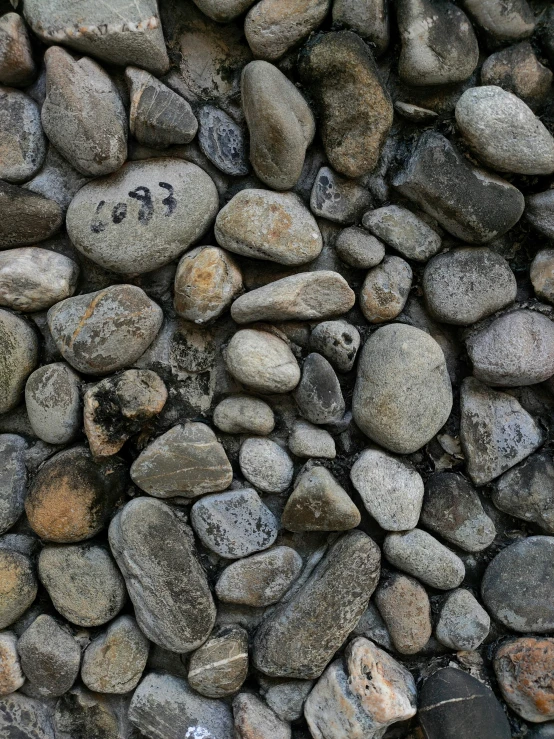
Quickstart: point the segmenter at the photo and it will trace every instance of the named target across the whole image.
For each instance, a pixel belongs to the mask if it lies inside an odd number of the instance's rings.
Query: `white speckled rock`
[[[60,362],[42,366],[36,370],[29,376],[25,388],[25,404],[30,423],[36,435],[45,442],[52,444],[64,444],[73,439],[80,429],[82,421],[80,389],[81,383],[79,376],[65,363]]]
[[[244,329],[239,331],[234,335],[226,349],[225,360],[227,368],[234,378],[248,387],[263,393],[288,393],[296,387],[300,379],[301,373],[296,359],[285,341],[267,332],[250,329]]]
[[[383,552],[388,560],[395,566],[420,580],[431,587],[443,590],[448,590],[459,586],[465,576],[465,568],[461,559],[431,535],[416,528],[406,533],[392,533],[387,536],[383,545]]]
[[[251,484],[264,492],[271,492],[275,493],[282,492],[288,488],[292,480],[294,468],[293,463],[286,451],[273,440],[255,437],[246,439],[242,444],[239,455],[239,462],[242,473]]]

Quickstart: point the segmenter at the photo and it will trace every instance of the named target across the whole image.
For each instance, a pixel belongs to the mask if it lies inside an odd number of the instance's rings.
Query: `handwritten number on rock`
[[[151,192],[149,188],[141,186],[128,193],[129,197],[138,200],[141,204],[138,215],[139,222],[145,224],[149,222],[153,215],[154,207],[152,201]]]
[[[147,187],[141,186],[129,192],[128,196],[140,202],[140,206],[138,214],[139,223],[146,224],[150,221],[154,214],[154,204],[152,199],[151,190]],[[169,218],[174,212],[178,203],[174,195],[174,187],[170,184],[166,182],[158,182],[159,186],[168,193],[166,197],[162,199],[162,203],[165,207],[164,215]],[[122,223],[128,215],[128,207],[126,203],[120,202],[113,207],[111,214],[112,221],[115,225]],[[106,224],[98,217],[93,220],[91,224],[91,231],[94,233],[100,233],[105,230]],[[96,207],[96,215],[98,216],[106,204],[105,200],[101,200]]]

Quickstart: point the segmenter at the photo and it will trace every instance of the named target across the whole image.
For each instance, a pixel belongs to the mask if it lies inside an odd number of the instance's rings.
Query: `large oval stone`
[[[29,324],[18,316],[8,311],[0,309],[0,346],[2,350],[0,354],[0,414],[7,412],[17,405],[22,396],[26,379],[35,367],[38,357],[38,341],[35,333]]]

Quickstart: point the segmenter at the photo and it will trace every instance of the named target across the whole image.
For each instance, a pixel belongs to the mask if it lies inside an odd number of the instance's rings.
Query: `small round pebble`
[[[383,551],[388,560],[395,566],[420,580],[429,586],[442,590],[447,590],[458,587],[464,578],[465,574],[465,568],[461,559],[450,550],[429,534],[419,529],[415,528],[405,533],[394,533],[388,534],[383,545]]]
[[[29,376],[25,388],[25,404],[30,423],[35,434],[44,441],[51,444],[65,444],[72,440],[78,432],[82,421],[81,398],[81,382],[79,376],[65,363],[59,362],[45,365],[36,370]]]
[[[351,226],[341,231],[337,238],[335,247],[338,255],[345,263],[353,267],[361,269],[368,269],[374,267],[381,262],[385,255],[385,247],[376,237],[370,234],[365,230],[356,226]]]
[[[249,329],[243,329],[235,333],[228,345],[225,355],[225,362],[228,370],[234,378],[251,389],[264,393],[287,393],[295,388],[300,380],[301,373],[296,359],[286,342],[282,339],[265,331]]]
[[[426,222],[406,208],[396,205],[388,205],[366,213],[362,220],[363,226],[377,237],[409,259],[419,262],[424,262],[441,250],[441,237]]]
[[[401,574],[395,573],[380,584],[375,595],[375,602],[385,623],[396,650],[402,654],[416,654],[424,648],[432,635],[431,609],[428,595],[422,585],[416,579]]]
[[[310,422],[316,424],[327,424],[339,421],[343,417],[345,410],[345,403],[340,384],[331,364],[322,356],[316,353],[312,353],[305,359],[302,369],[302,376],[294,394],[295,400],[302,415]]]
[[[530,272],[530,277],[535,293],[539,299],[554,303],[554,249],[542,249],[536,255],[531,263]]]
[[[225,626],[215,630],[207,641],[191,656],[187,678],[190,686],[200,694],[210,698],[220,698],[234,694],[239,690],[247,676],[248,670],[248,633],[238,625]]]
[[[469,590],[457,589],[448,595],[441,609],[435,632],[437,640],[450,649],[457,651],[473,651],[479,647],[488,635],[490,627],[490,617]]]
[[[325,357],[338,372],[347,372],[351,370],[355,362],[361,339],[357,328],[344,320],[319,322],[312,331],[310,337],[310,348]]]
[[[288,439],[288,446],[292,454],[296,456],[306,458],[315,457],[333,459],[336,457],[336,447],[334,439],[327,431],[316,426],[302,419],[297,419],[294,424],[290,435]]]
[[[250,396],[231,396],[221,401],[214,409],[213,422],[221,431],[231,434],[252,434],[264,436],[272,432],[275,424],[274,414],[270,406],[261,399]]]
[[[413,273],[409,264],[403,259],[393,256],[385,256],[382,262],[377,266],[369,270],[364,281],[359,297],[361,310],[368,323],[381,323],[391,321],[401,313],[406,303],[412,285]]]
[[[286,451],[273,440],[253,437],[245,440],[241,446],[239,456],[239,461],[241,472],[248,481],[259,490],[269,493],[278,493],[283,492],[291,485],[294,470],[293,463]]]

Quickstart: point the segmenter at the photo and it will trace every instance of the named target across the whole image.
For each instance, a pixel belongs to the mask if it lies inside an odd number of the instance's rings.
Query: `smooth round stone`
[[[350,477],[367,510],[383,529],[390,531],[402,531],[413,529],[418,523],[423,499],[424,485],[420,474],[405,461],[378,449],[365,449],[351,468]]]
[[[44,441],[51,444],[65,444],[72,440],[79,431],[81,424],[81,382],[79,376],[65,363],[60,362],[45,365],[34,371],[27,380],[25,388],[25,405],[30,424],[35,434]]]
[[[360,334],[356,327],[343,320],[320,322],[312,331],[310,337],[310,349],[322,355],[340,372],[347,372],[352,370],[360,344]]]
[[[198,166],[180,159],[165,158],[129,162],[111,176],[94,180],[80,189],[68,208],[66,225],[71,241],[83,255],[105,268],[126,276],[133,276],[157,269],[179,256],[208,229],[216,215],[218,208],[218,194],[213,180]]]
[[[135,689],[146,666],[149,650],[149,642],[140,630],[134,618],[125,615],[118,618],[110,624],[107,630],[99,635],[89,644],[84,653],[81,675],[84,684],[94,692],[114,694],[124,694]]]
[[[4,533],[15,524],[23,512],[25,497],[27,493],[27,478],[26,455],[28,444],[24,438],[15,434],[0,434],[0,533]]]
[[[493,385],[510,387],[535,384],[543,381],[554,375],[554,323],[544,315],[530,310],[518,310],[499,317],[488,326],[474,334],[466,343],[469,356],[473,364],[473,374],[478,380]]]
[[[210,18],[221,23],[227,23],[243,13],[256,1],[254,0],[194,0],[196,6],[206,15]]]
[[[497,42],[509,42],[516,41],[529,36],[533,33],[536,22],[532,9],[526,0],[508,0],[508,5],[497,0],[464,0],[463,5],[481,28]]]
[[[531,263],[530,272],[530,278],[536,295],[539,299],[546,300],[551,303],[554,303],[554,249],[543,249],[538,252]]]
[[[535,523],[549,533],[554,534],[554,462],[550,452],[540,452],[532,455],[519,465],[504,473],[496,482],[492,494],[492,500],[497,508],[510,515],[525,521]]]
[[[402,654],[410,655],[419,653],[427,645],[432,633],[431,608],[429,598],[425,589],[416,579],[396,573],[380,584],[375,594],[375,603],[390,635],[395,649]]]
[[[337,238],[335,246],[336,251],[341,260],[353,267],[361,269],[369,269],[375,266],[381,262],[385,255],[385,248],[381,241],[360,227],[352,226],[341,231]]]
[[[34,568],[29,557],[9,549],[0,549],[0,629],[4,629],[16,621],[27,609],[33,602],[37,593],[38,586]]]
[[[288,680],[284,681],[277,681],[269,687],[264,696],[266,702],[269,706],[280,719],[284,721],[293,721],[302,718],[304,703],[313,686],[313,681],[297,680]]]
[[[212,105],[205,105],[198,112],[199,125],[198,142],[201,150],[208,159],[220,170],[227,175],[236,176],[243,176],[249,173],[249,167],[246,152],[246,145],[242,129],[226,112]]]
[[[36,73],[29,36],[23,18],[15,12],[4,13],[0,20],[0,84],[12,87],[24,86],[31,83]]]
[[[440,236],[423,220],[406,208],[396,205],[388,205],[366,213],[363,218],[363,225],[377,237],[409,259],[419,262],[424,262],[441,250],[442,243]]]
[[[48,325],[58,348],[65,360],[77,370],[86,374],[103,375],[131,365],[144,353],[157,335],[163,321],[163,311],[141,288],[131,285],[115,285],[99,291],[66,299],[55,305],[48,311]]]
[[[478,648],[488,635],[490,627],[490,617],[471,593],[467,590],[457,589],[448,596],[441,609],[435,632],[437,640],[450,649],[457,651],[473,651]]]
[[[275,419],[273,411],[269,405],[260,399],[249,396],[231,396],[220,402],[214,409],[213,422],[222,432],[233,434],[252,434],[265,436],[273,430],[275,423]]]
[[[545,99],[550,92],[553,76],[552,71],[539,62],[531,44],[527,40],[491,54],[484,62],[481,69],[481,84],[488,86],[492,85],[501,87],[517,96],[533,109],[537,108]]]
[[[279,493],[285,491],[291,483],[294,469],[293,463],[286,451],[273,440],[261,438],[248,438],[242,444],[239,454],[239,461],[241,472],[250,483],[258,489],[267,492]]]
[[[47,460],[37,473],[25,501],[25,508],[30,526],[43,540],[61,543],[72,543],[93,537],[103,529],[113,514],[116,506],[122,497],[127,483],[127,471],[122,461],[116,458],[104,463],[95,462],[87,448],[75,447],[60,452]]]
[[[0,664],[3,666],[0,674],[0,696],[8,695],[16,691],[24,685],[25,681],[25,676],[22,671],[17,648],[18,640],[16,634],[9,631],[0,633]],[[0,729],[3,728],[0,721]]]
[[[512,544],[501,551],[490,563],[484,575],[481,586],[482,597],[486,607],[495,619],[514,631],[543,633],[554,630],[554,573],[551,565],[554,554],[554,538],[545,536],[532,536]]]
[[[310,208],[313,214],[339,224],[348,224],[356,222],[372,203],[371,193],[361,185],[350,179],[342,177],[334,172],[331,168],[324,166],[319,171],[313,185],[310,200]]]
[[[383,552],[389,561],[395,566],[420,580],[426,584],[437,589],[446,590],[458,587],[465,576],[465,568],[461,559],[427,532],[415,528],[405,533],[394,533],[388,534],[383,545]]]
[[[58,231],[63,221],[63,213],[57,202],[25,189],[0,181],[0,249],[33,244],[43,241]]]
[[[0,87],[0,145],[2,152],[2,157],[0,163],[0,178],[11,183],[18,184],[30,180],[41,169],[46,153],[46,141],[42,130],[39,107],[36,102],[22,92],[8,87]]]
[[[515,276],[504,258],[486,247],[457,248],[434,257],[426,264],[423,279],[423,288],[426,304],[433,318],[439,321],[457,325],[470,325],[512,303],[516,299],[517,286]]]
[[[51,616],[44,614],[38,616],[23,633],[18,642],[18,650],[20,655],[22,668],[34,691],[43,697],[55,697],[63,695],[71,688],[79,674],[81,658],[81,648],[66,626],[62,626]]]
[[[276,67],[262,60],[251,61],[243,70],[241,80],[242,104],[250,135],[250,160],[257,175],[268,187],[277,190],[288,190],[295,186],[301,175],[307,148],[312,141],[315,133],[315,123],[313,115],[303,96],[294,84]]]
[[[299,575],[302,569],[302,558],[294,549],[284,546],[278,546],[232,563],[224,569],[216,583],[215,590],[217,597],[223,602],[248,605],[258,607],[264,607],[278,602]]]
[[[231,375],[239,382],[256,391],[264,393],[287,393],[293,390],[298,384],[301,374],[297,361],[288,345],[284,340],[265,331],[249,329],[243,329],[235,333],[228,345],[224,357],[227,368]]]
[[[245,693],[241,693],[234,698],[233,705],[233,713],[237,735],[243,739],[255,739],[259,737],[272,737],[272,739],[289,739],[291,735],[290,725],[280,720],[274,712],[256,695]]]
[[[403,259],[393,256],[385,256],[382,262],[377,266],[369,270],[364,281],[359,298],[362,312],[369,323],[383,323],[394,319],[401,313],[408,298],[412,283],[413,273],[409,264]]]
[[[525,200],[525,217],[532,225],[540,233],[550,238],[554,237],[554,192],[550,189],[546,191],[527,196]]]
[[[391,451],[404,454],[411,453],[421,448],[437,433],[447,420],[452,407],[452,392],[444,355],[438,343],[424,331],[408,325],[394,324],[379,329],[365,342],[358,365],[358,373],[352,403],[352,410],[355,422],[368,437]]]
[[[345,403],[339,381],[330,363],[322,355],[315,353],[310,353],[304,362],[302,370],[302,377],[294,393],[294,397],[301,413],[305,419],[314,424],[327,424],[339,421],[345,414]]]
[[[210,698],[220,698],[237,693],[247,676],[248,670],[248,633],[239,626],[232,625],[217,630],[210,637],[191,657],[187,679],[190,686],[200,694]]]
[[[288,445],[290,450],[293,455],[306,458],[317,457],[332,459],[336,458],[336,448],[334,438],[325,430],[317,427],[302,419],[298,419],[294,424],[290,435],[288,439]]]
[[[36,365],[38,358],[38,341],[35,333],[29,324],[23,319],[8,311],[0,309],[0,345],[2,349],[0,356],[0,414],[6,413],[18,404],[22,396],[26,380]]]
[[[389,17],[386,0],[334,0],[332,10],[332,17],[334,22],[340,24],[353,31],[363,38],[369,40],[375,48],[375,54],[379,55],[385,51],[389,43],[390,38]]]
[[[88,543],[56,547],[47,546],[42,549],[38,562],[39,579],[46,589],[56,610],[71,623],[86,627],[98,626],[111,620],[122,608],[126,600],[126,591],[124,581],[112,558],[106,548]]]
[[[548,130],[521,99],[496,85],[471,88],[463,94],[456,105],[455,113],[457,124],[463,135],[477,155],[485,164],[499,171],[533,175],[544,175],[554,173],[554,139]]]
[[[297,195],[293,193],[281,193],[258,189],[244,189],[235,195],[218,213],[215,226],[215,234],[218,244],[230,251],[245,256],[287,265],[300,265],[311,261],[319,255],[323,247],[322,237],[316,222]]]

